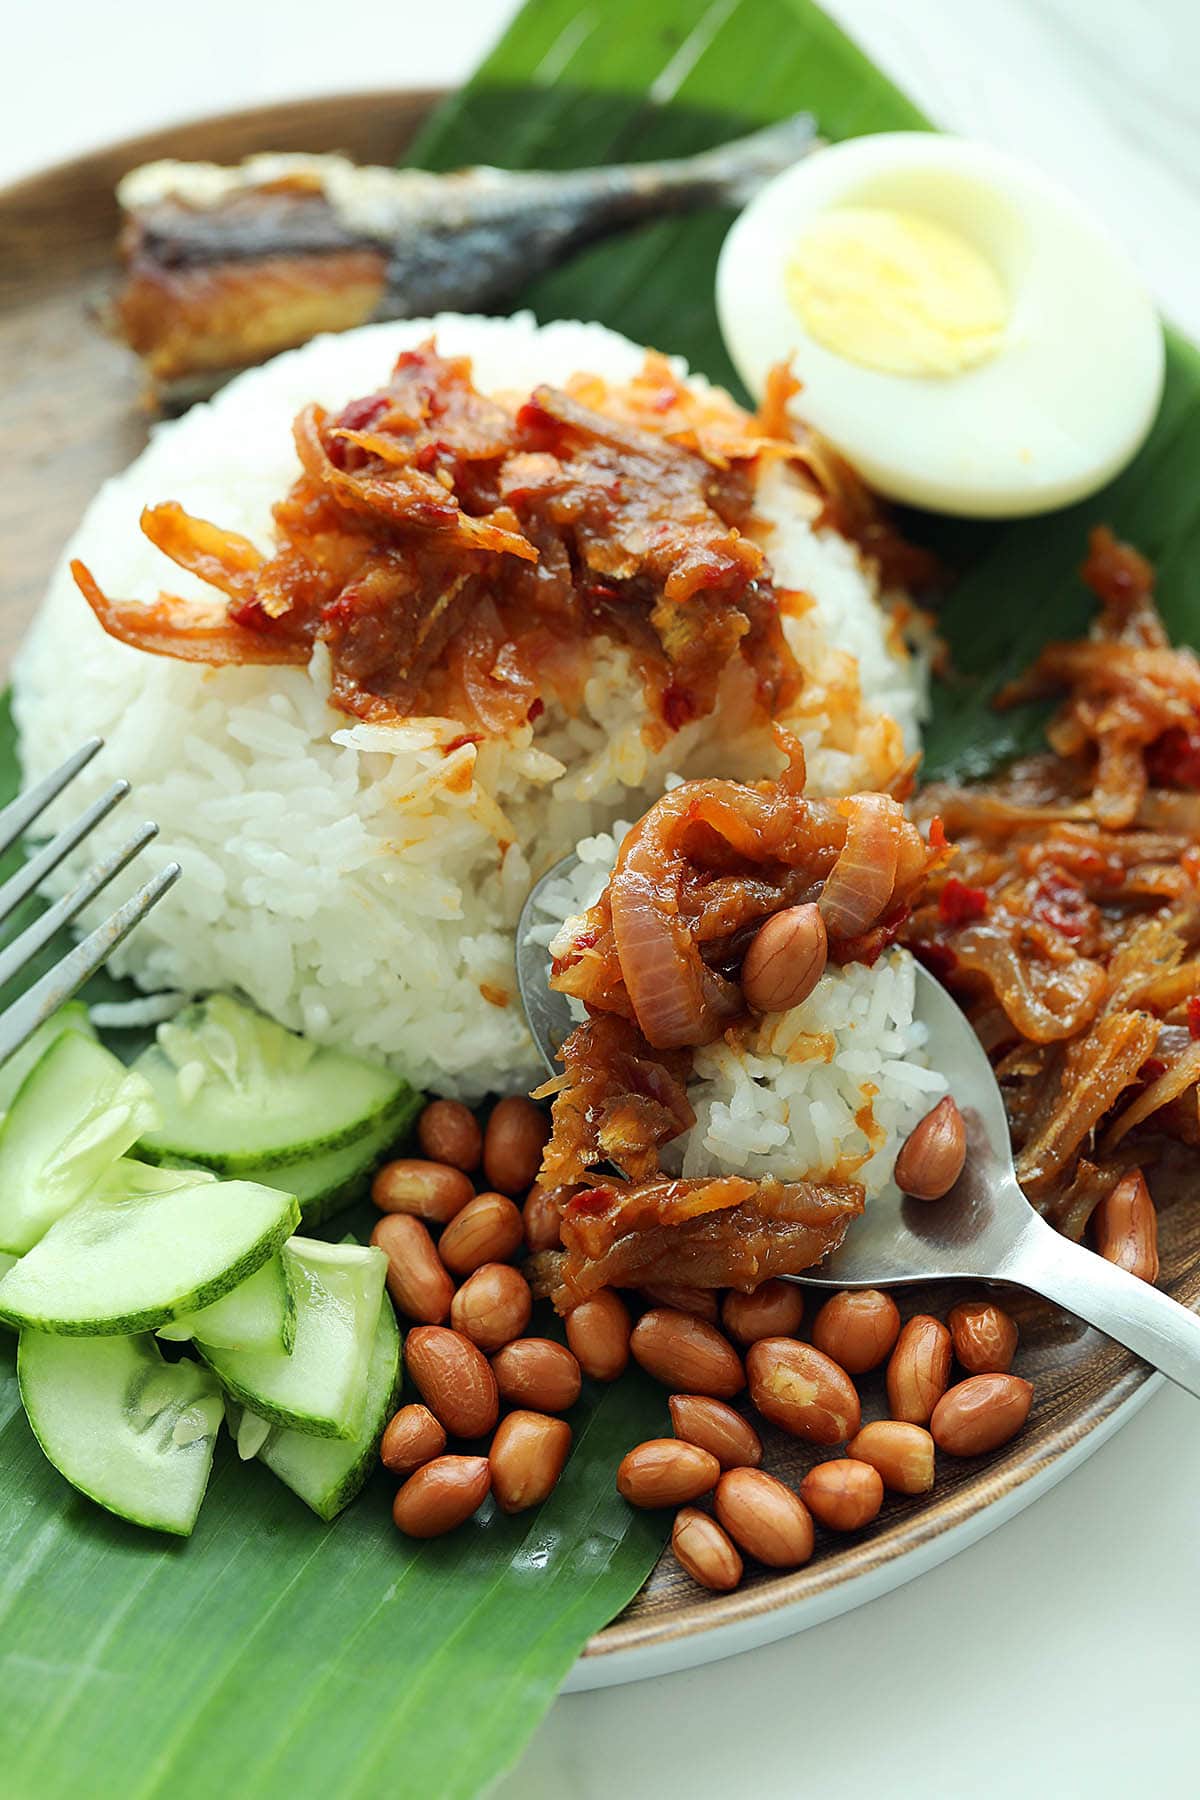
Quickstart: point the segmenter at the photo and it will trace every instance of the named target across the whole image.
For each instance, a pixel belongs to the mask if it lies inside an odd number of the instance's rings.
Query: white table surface
[[[517,1770],[498,1787],[504,1800],[684,1799],[815,1796],[822,1800],[1039,1800],[1145,1794],[1168,1800],[1200,1793],[1194,1721],[1200,1662],[1200,1409],[1168,1388],[1080,1471],[1012,1523],[951,1562],[868,1607],[769,1648],[677,1676],[559,1700]],[[841,21],[940,123],[1022,150],[1105,211],[1173,317],[1200,338],[1200,16],[1195,0],[826,0]],[[209,0],[201,8],[165,8],[160,0],[58,0],[53,7],[20,0],[6,19],[6,83],[0,131],[0,182],[126,133],[230,107],[321,92],[454,82],[467,72],[514,7],[506,0],[359,0],[340,12],[321,0]]]

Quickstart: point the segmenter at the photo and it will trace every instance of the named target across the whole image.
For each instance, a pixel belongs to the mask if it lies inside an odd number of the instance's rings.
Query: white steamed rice
[[[160,554],[137,529],[142,505],[170,499],[270,547],[270,508],[299,472],[289,430],[295,412],[314,399],[333,409],[379,385],[397,354],[434,332],[445,353],[472,355],[481,388],[512,393],[586,369],[620,381],[638,372],[644,351],[598,325],[449,317],[383,325],[316,341],[234,381],[210,403],[158,428],[143,456],[99,492],[67,549],[15,671],[15,706],[26,778],[35,781],[93,732],[107,747],[70,791],[74,811],[119,773],[133,782],[138,813],[159,821],[161,857],[180,860],[185,878],[113,960],[149,993],[236,989],[289,1026],[394,1063],[418,1083],[468,1098],[534,1081],[538,1068],[516,1003],[511,929],[531,878],[584,837],[639,812],[660,792],[667,773],[763,774],[766,740],[746,732],[729,708],[684,730],[658,755],[643,744],[641,688],[619,648],[600,655],[577,717],[553,709],[503,742],[443,750],[458,733],[453,721],[359,724],[328,706],[328,669],[318,655],[308,669],[203,668],[147,655],[106,637],[74,586],[66,558],[83,557],[107,592],[126,597],[209,593]],[[840,793],[868,783],[895,752],[898,725],[910,750],[917,747],[926,676],[881,612],[875,572],[840,535],[814,529],[812,500],[782,467],[761,481],[757,503],[777,584],[808,593],[784,625],[808,678],[792,724],[805,743],[813,792]],[[88,847],[116,843],[129,826],[116,816]],[[63,891],[80,865],[77,858],[50,885]]]

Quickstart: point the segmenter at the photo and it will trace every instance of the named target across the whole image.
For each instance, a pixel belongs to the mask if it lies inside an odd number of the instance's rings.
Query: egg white
[[[1160,404],[1164,369],[1163,334],[1153,305],[1124,249],[1069,194],[1017,159],[973,141],[930,133],[887,133],[850,140],[817,152],[772,181],[739,216],[722,246],[716,300],[728,353],[751,393],[760,397],[771,365],[790,358],[803,387],[795,409],[836,446],[877,491],[898,501],[962,516],[1019,516],[1049,511],[1095,492],[1125,466],[1143,442]],[[989,359],[956,375],[893,375],[852,362],[817,343],[787,299],[784,272],[807,220],[836,206],[884,207],[922,213],[960,235],[993,266],[1007,293],[1010,311],[1002,344]]]

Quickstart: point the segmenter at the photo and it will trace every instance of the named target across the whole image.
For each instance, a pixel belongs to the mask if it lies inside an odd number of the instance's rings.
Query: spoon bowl
[[[1022,1286],[1069,1309],[1200,1397],[1200,1318],[1149,1284],[1053,1230],[1031,1206],[1017,1182],[1004,1101],[987,1057],[971,1026],[946,989],[917,964],[916,1015],[926,1029],[928,1063],[943,1072],[963,1118],[968,1148],[963,1171],[953,1188],[936,1203],[903,1196],[892,1182],[851,1226],[842,1245],[816,1267],[798,1272],[789,1279],[824,1289],[886,1287],[965,1278]],[[551,1075],[560,1072],[556,1053],[573,1023],[568,1001],[549,987],[550,961],[536,929],[550,916],[544,901],[545,888],[569,874],[577,861],[572,855],[556,864],[529,893],[517,927],[517,980],[531,1034]]]

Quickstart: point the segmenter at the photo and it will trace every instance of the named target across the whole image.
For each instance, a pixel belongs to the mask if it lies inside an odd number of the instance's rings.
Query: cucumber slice
[[[185,1536],[191,1532],[209,1478],[215,1439],[223,1414],[219,1388],[209,1372],[193,1362],[165,1363],[150,1337],[109,1337],[89,1342],[24,1330],[19,1339],[17,1370],[22,1400],[33,1430],[46,1457],[77,1489],[111,1512],[149,1528]]]
[[[0,1252],[0,1281],[19,1259],[11,1253],[5,1252]],[[0,1318],[0,1329],[8,1329],[4,1321]]]
[[[365,1193],[371,1175],[396,1144],[406,1136],[425,1100],[421,1094],[408,1090],[401,1104],[378,1124],[350,1142],[302,1160],[282,1166],[257,1165],[244,1171],[247,1178],[284,1189],[295,1196],[300,1206],[302,1225],[311,1229]]]
[[[382,1432],[393,1412],[401,1385],[400,1339],[392,1306],[385,1301],[380,1308],[368,1368],[364,1421],[357,1436],[348,1440],[322,1439],[274,1427],[257,1452],[258,1457],[322,1519],[330,1522],[359,1493],[374,1465]],[[245,1413],[239,1433],[239,1449],[242,1442],[241,1432],[256,1415]]]
[[[122,1157],[105,1170],[86,1197],[111,1201],[151,1196],[165,1192],[215,1182],[218,1178],[212,1171],[199,1168],[170,1167],[147,1163],[131,1157]]]
[[[158,1027],[157,1042],[139,1056],[133,1067],[148,1081],[162,1108],[163,1122],[142,1139],[142,1153],[153,1162],[175,1157],[206,1165],[221,1173],[240,1174],[259,1164],[288,1164],[347,1143],[381,1122],[409,1091],[406,1083],[384,1068],[307,1041],[229,997],[215,995]]]
[[[95,1041],[97,1036],[84,1003],[74,1001],[66,1004],[34,1031],[24,1044],[0,1065],[0,1112],[9,1110],[23,1082],[44,1053],[68,1029]]]
[[[197,1347],[230,1396],[266,1420],[314,1436],[352,1439],[362,1428],[365,1407],[367,1366],[383,1294],[386,1259],[379,1249],[327,1244],[304,1238],[292,1238],[286,1248],[297,1304],[295,1340],[290,1356],[281,1350],[252,1352],[220,1349],[197,1340]]]
[[[298,1206],[290,1196],[247,1182],[204,1182],[120,1200],[88,1198],[61,1219],[0,1283],[0,1317],[19,1327],[77,1336],[124,1335],[154,1327],[216,1301],[256,1271],[277,1250],[298,1221]]]
[[[148,1084],[96,1042],[68,1029],[46,1050],[23,1083],[0,1128],[0,1249],[22,1254],[32,1248],[47,1230],[78,1202],[111,1165],[146,1131],[158,1123],[158,1109]]]
[[[296,1306],[288,1264],[281,1252],[269,1258],[262,1267],[215,1302],[197,1312],[187,1313],[159,1327],[157,1335],[164,1340],[181,1341],[199,1338],[212,1347],[237,1350],[282,1350],[289,1355],[295,1342]]]

